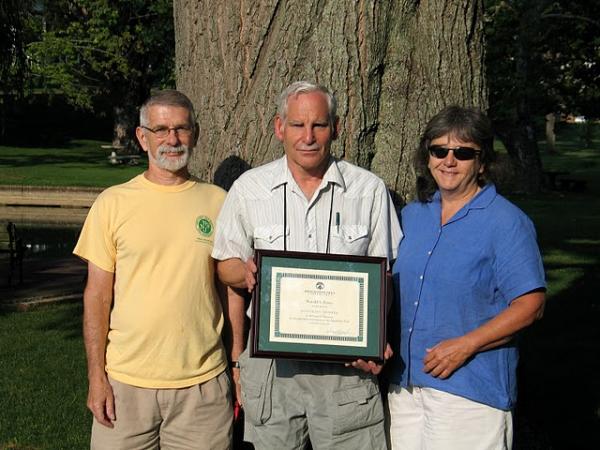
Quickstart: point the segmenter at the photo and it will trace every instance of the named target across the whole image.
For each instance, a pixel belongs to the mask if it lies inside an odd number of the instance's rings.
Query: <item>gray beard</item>
[[[157,155],[156,160],[149,152],[149,156],[155,165],[162,169],[172,172],[176,172],[187,166],[189,161],[190,151],[186,145],[180,145],[176,147],[172,147],[167,145],[161,145],[157,150]],[[180,155],[175,159],[166,155],[170,152],[180,152]]]

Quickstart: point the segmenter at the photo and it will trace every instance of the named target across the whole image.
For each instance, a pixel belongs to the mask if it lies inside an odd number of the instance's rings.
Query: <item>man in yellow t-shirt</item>
[[[186,163],[199,135],[192,104],[186,96],[176,91],[160,91],[149,98],[140,109],[140,123],[136,135],[149,160],[148,170],[126,183],[106,189],[96,200],[89,213],[73,253],[88,261],[88,279],[84,295],[84,340],[87,354],[89,387],[88,406],[94,415],[91,449],[194,448],[228,449],[231,445],[232,415],[230,382],[227,373],[227,357],[221,338],[223,311],[215,283],[214,264],[211,257],[216,219],[226,193],[218,187],[190,180]]]

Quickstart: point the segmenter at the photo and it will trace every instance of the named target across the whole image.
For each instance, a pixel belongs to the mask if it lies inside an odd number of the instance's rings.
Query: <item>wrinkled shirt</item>
[[[244,173],[233,185],[228,194],[217,221],[215,242],[212,255],[217,261],[236,257],[244,261],[252,256],[255,249],[284,250],[284,235],[287,251],[326,253],[329,238],[329,253],[365,256],[379,256],[393,261],[402,235],[397,215],[386,187],[382,180],[370,172],[342,160],[332,159],[320,185],[311,198],[307,199],[288,169],[287,161],[284,157]]]
[[[492,184],[486,186],[445,224],[441,226],[441,203],[439,191],[435,194],[431,202],[414,202],[402,209],[402,225],[405,236],[400,245],[393,273],[396,292],[400,297],[400,353],[401,357],[394,370],[392,381],[403,386],[429,387],[464,397],[499,409],[510,410],[516,401],[516,372],[518,353],[515,340],[497,348],[477,353],[447,379],[439,379],[423,372],[423,360],[426,350],[447,339],[459,337],[486,323],[507,308],[513,300],[533,290],[545,287],[544,271],[533,224],[523,212],[496,192]]]

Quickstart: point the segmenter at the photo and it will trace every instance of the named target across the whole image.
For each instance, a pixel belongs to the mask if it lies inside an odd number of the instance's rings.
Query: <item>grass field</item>
[[[600,448],[600,311],[600,186],[600,141],[595,141],[595,149],[581,149],[577,128],[567,128],[559,137],[559,154],[543,155],[545,168],[570,172],[570,176],[587,180],[588,190],[582,193],[554,191],[532,197],[519,196],[510,198],[526,211],[536,224],[548,279],[548,300],[545,317],[521,336],[522,357],[519,372],[519,401],[515,418],[515,449],[530,450],[588,450]],[[81,334],[81,307],[75,303],[27,313],[0,313],[0,449],[83,449],[88,447],[90,416],[85,407],[86,391],[85,363]]]
[[[85,360],[81,332],[81,306],[76,303],[28,313],[0,314],[0,449],[63,449],[68,450],[89,448],[89,427],[91,423],[85,404],[87,394]]]
[[[12,147],[0,146],[0,184],[7,185],[62,186],[92,186],[105,187],[124,182],[146,169],[145,157],[139,166],[119,165],[110,165],[108,159],[109,151],[100,147],[106,142],[83,140],[73,140],[67,147],[55,148],[50,147],[46,148]]]

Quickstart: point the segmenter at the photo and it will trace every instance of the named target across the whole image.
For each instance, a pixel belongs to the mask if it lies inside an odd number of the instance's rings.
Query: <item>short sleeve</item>
[[[106,271],[114,273],[116,260],[116,246],[113,236],[113,232],[110,228],[110,211],[106,197],[102,193],[96,200],[92,206],[86,219],[77,243],[73,251],[74,254]]]
[[[499,233],[495,244],[496,250],[495,272],[497,287],[509,304],[516,298],[536,289],[545,288],[545,278],[541,255],[537,243],[535,229],[531,220],[519,211],[518,216],[512,221],[511,226]]]
[[[252,236],[245,218],[245,206],[239,191],[239,182],[236,181],[228,193],[217,220],[215,239],[212,253],[212,257],[217,260],[224,260],[232,258],[238,258],[245,261],[253,255],[252,240]]]
[[[403,235],[400,226],[397,213],[393,204],[390,196],[383,182],[380,182],[375,193],[372,215],[371,239],[368,252],[369,256],[382,256],[392,260],[396,259],[398,247]]]

